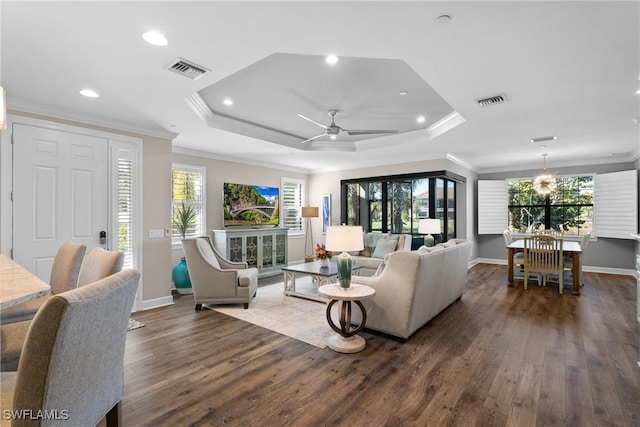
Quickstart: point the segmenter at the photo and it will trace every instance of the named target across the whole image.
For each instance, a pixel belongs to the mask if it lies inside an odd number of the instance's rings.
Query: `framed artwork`
[[[321,196],[321,206],[322,228],[322,234],[325,234],[327,228],[331,222],[331,194],[326,194]]]

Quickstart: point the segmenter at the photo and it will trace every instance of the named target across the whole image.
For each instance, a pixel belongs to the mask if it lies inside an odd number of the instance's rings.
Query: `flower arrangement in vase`
[[[323,244],[318,243],[317,245],[316,243],[315,254],[315,259],[319,262],[321,267],[328,267],[329,265],[329,260],[331,259],[332,255],[331,253],[327,251],[325,245]]]

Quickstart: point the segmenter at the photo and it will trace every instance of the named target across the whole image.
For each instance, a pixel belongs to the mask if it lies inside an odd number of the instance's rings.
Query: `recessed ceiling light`
[[[339,58],[335,55],[332,54],[327,56],[326,55],[325,62],[332,65],[337,63],[339,60]]]
[[[399,94],[400,96],[404,96],[408,95],[408,91],[400,91]]]
[[[161,34],[159,32],[153,31],[149,31],[145,33],[141,36],[145,39],[144,40],[151,44],[158,46],[165,46],[168,44],[168,40]]]
[[[640,95],[640,90],[639,88],[636,92],[636,94]]]
[[[98,93],[91,89],[84,89],[79,91],[80,94],[86,97],[93,98],[98,98],[100,95]]]
[[[419,123],[424,123],[426,121],[426,117],[424,116],[421,116],[417,117],[416,121]]]
[[[329,136],[331,140],[334,140],[338,137],[335,135],[331,135]]]
[[[233,100],[229,98],[225,98],[223,101],[224,104],[228,106],[234,105],[233,104]]]

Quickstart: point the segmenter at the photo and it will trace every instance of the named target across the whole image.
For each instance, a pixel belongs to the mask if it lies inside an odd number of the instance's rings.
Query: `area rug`
[[[209,306],[214,310],[227,315],[256,325],[321,348],[325,348],[329,337],[335,334],[329,326],[326,319],[326,307],[325,303],[289,296],[283,295],[283,282],[259,288],[256,296],[251,302],[248,309],[244,309],[243,305],[221,305]],[[311,282],[311,278],[301,278],[296,281],[296,290],[314,292],[315,287]]]
[[[128,328],[127,326],[127,331],[129,331],[144,327],[145,325],[141,322],[137,321],[133,319],[129,319]]]

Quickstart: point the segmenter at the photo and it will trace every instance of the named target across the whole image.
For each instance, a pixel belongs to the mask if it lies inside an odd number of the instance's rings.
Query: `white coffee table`
[[[282,268],[284,276],[284,294],[288,296],[294,296],[326,303],[326,298],[315,294],[304,292],[300,292],[296,290],[296,276],[311,276],[317,286],[320,286],[332,283],[337,282],[337,266],[336,262],[330,262],[327,267],[321,267],[318,262],[308,262],[310,263],[298,264],[289,266]],[[352,275],[358,275],[362,266],[352,266]]]
[[[364,329],[366,322],[366,310],[360,301],[371,298],[375,295],[375,289],[365,285],[357,284],[352,283],[349,288],[341,288],[339,284],[330,284],[319,287],[318,293],[331,299],[327,306],[326,315],[329,326],[338,334],[329,338],[328,345],[333,351],[344,353],[353,353],[361,351],[366,347],[366,341],[356,334]],[[362,315],[362,321],[355,329],[351,323],[351,315],[352,301],[360,308]],[[331,308],[337,301],[341,301],[339,326],[335,324],[331,316]]]

